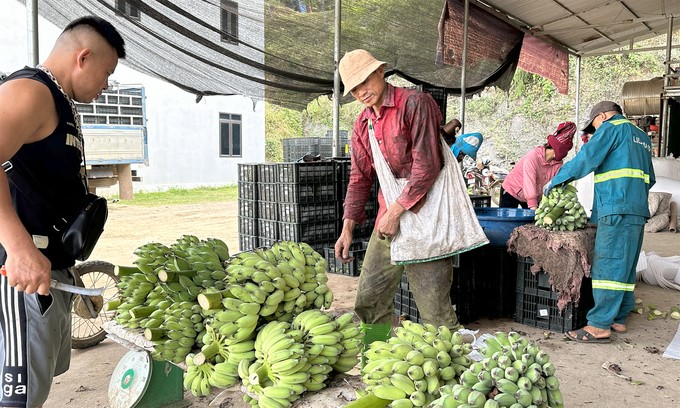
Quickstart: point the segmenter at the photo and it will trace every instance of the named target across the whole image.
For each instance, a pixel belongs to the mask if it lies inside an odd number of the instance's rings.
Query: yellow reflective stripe
[[[611,290],[618,291],[626,291],[633,292],[635,288],[635,284],[624,283],[620,282],[603,280],[592,280],[592,288],[595,289]]]
[[[611,120],[607,123],[610,123],[615,126],[618,125],[626,123],[630,123],[631,124],[637,128],[641,130],[638,126],[634,125],[633,123],[626,119],[617,119],[615,120]]]
[[[613,170],[612,171],[601,173],[594,176],[594,182],[597,183],[619,178],[636,178],[643,179],[649,185],[650,179],[649,174],[645,174],[643,170],[639,169],[627,168]]]

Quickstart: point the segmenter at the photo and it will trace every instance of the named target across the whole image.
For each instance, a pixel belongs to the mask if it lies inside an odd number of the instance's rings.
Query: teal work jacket
[[[563,165],[550,183],[551,188],[583,177],[594,171],[594,199],[590,221],[596,223],[600,217],[616,214],[638,215],[649,218],[648,199],[648,192],[655,182],[655,176],[651,160],[652,144],[648,135],[622,115],[617,114],[603,123],[573,159]]]

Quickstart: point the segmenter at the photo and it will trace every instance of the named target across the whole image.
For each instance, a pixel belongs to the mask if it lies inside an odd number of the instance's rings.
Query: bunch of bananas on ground
[[[391,407],[422,407],[427,406],[438,397],[440,387],[447,384],[452,385],[456,383],[460,375],[468,369],[472,362],[468,355],[472,350],[472,345],[463,341],[461,332],[451,332],[445,325],[438,328],[430,324],[420,324],[405,320],[395,331],[396,335],[385,342],[381,341],[373,342],[365,354],[367,362],[363,370],[363,379],[367,386],[365,391],[385,400],[392,400]]]
[[[291,320],[280,317],[289,317],[306,309],[317,308],[315,309],[328,308],[332,305],[333,296],[327,285],[326,264],[325,258],[307,244],[288,241],[276,242],[270,249],[259,248],[253,251],[239,254],[230,261],[226,269],[228,276],[227,280],[231,283],[250,287],[252,300],[267,306],[261,315],[265,317],[270,316],[269,320]]]
[[[292,328],[303,332],[302,340],[308,362],[314,366],[323,366],[319,373],[313,374],[309,382],[305,384],[308,391],[317,391],[325,387],[325,381],[329,373],[334,370],[338,372],[348,372],[357,365],[363,337],[363,333],[353,321],[354,314],[350,312],[339,316],[335,319],[328,313],[313,309],[302,312],[293,319]]]
[[[332,370],[347,372],[357,364],[362,335],[358,327],[352,320],[353,314],[348,312],[334,319],[330,314],[317,310],[310,310],[302,313],[295,318],[292,323],[273,321],[264,326],[258,333],[255,343],[255,361],[243,359],[238,366],[238,373],[246,389],[244,400],[255,407],[272,408],[288,407],[306,391],[317,391],[325,387],[325,382]]]
[[[480,362],[475,362],[461,375],[459,384],[442,387],[441,396],[433,405],[444,407],[466,407],[464,406],[491,408],[498,407],[543,407],[560,408],[564,406],[558,380],[555,376],[555,365],[549,361],[549,356],[534,344],[530,344],[527,339],[515,332],[497,332],[494,337],[486,338],[486,346],[480,349],[485,358]]]
[[[155,346],[152,355],[156,358],[178,363],[182,362],[196,345],[196,341],[201,338],[206,329],[203,323],[204,318],[201,313],[200,307],[195,302],[185,301],[178,303],[173,303],[163,309],[159,307],[149,316],[150,320],[143,324],[146,328],[144,334],[146,339],[154,342]]]
[[[576,188],[571,185],[557,186],[551,189],[548,196],[544,196],[535,214],[535,225],[552,231],[572,231],[584,228],[588,221],[585,210],[579,202],[576,194],[577,192]]]
[[[211,394],[213,386],[221,389],[230,387],[238,382],[237,367],[225,361],[217,363],[213,363],[206,361],[201,364],[194,364],[193,359],[194,355],[190,353],[186,357],[187,370],[184,376],[183,383],[185,389],[190,390],[194,396],[207,396]]]
[[[153,357],[177,363],[187,362],[189,379],[185,379],[185,387],[196,395],[206,395],[215,387],[219,388],[233,385],[237,379],[237,365],[242,361],[252,362],[255,358],[254,338],[258,328],[270,321],[291,322],[295,316],[309,309],[330,307],[333,297],[327,283],[325,259],[306,244],[286,241],[275,244],[272,248],[243,252],[230,257],[226,244],[217,238],[200,239],[191,235],[184,235],[168,246],[158,243],[145,244],[134,250],[137,257],[134,267],[117,267],[116,272],[120,279],[120,299],[109,303],[108,308],[117,310],[116,322],[127,328],[142,328],[147,339],[155,343]],[[339,335],[340,343],[349,345],[343,348],[329,347],[324,353],[331,354],[337,370],[356,364],[357,340]],[[347,327],[345,331],[354,333],[358,328]],[[310,382],[309,390],[319,386]],[[324,368],[325,375],[333,368]]]
[[[195,396],[206,396],[211,394],[213,388],[225,388],[235,385],[239,380],[237,369],[240,362],[244,360],[252,361],[255,357],[254,346],[254,340],[252,339],[237,342],[231,341],[208,326],[203,339],[204,344],[198,354],[191,353],[186,356],[185,361],[187,369],[184,380],[184,387]]]

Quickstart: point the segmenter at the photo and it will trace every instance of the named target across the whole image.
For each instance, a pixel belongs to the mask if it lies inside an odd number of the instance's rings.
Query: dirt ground
[[[667,359],[661,356],[679,328],[679,321],[669,319],[649,321],[642,315],[633,314],[628,322],[628,333],[614,337],[614,342],[604,345],[585,345],[565,341],[562,334],[549,332],[516,323],[511,319],[481,319],[466,326],[484,333],[514,330],[522,332],[548,352],[555,363],[566,407],[641,407],[668,408],[680,406],[680,360]],[[145,243],[155,241],[171,243],[182,234],[192,234],[202,238],[215,237],[223,239],[234,252],[238,252],[237,229],[237,202],[225,202],[208,204],[153,207],[138,207],[117,203],[111,204],[108,225],[92,258],[126,266],[134,260],[133,249]],[[73,351],[70,371],[55,379],[50,397],[44,406],[48,408],[79,408],[108,407],[108,396],[111,373],[128,349],[108,339],[91,349]],[[333,310],[351,310],[356,286],[357,278],[330,274],[328,283],[335,295]],[[636,296],[666,311],[673,305],[680,305],[680,293],[641,283],[636,290]],[[668,256],[680,254],[680,235],[663,232],[645,235],[644,249]],[[218,403],[210,398],[195,398],[188,395],[180,406],[200,408],[210,406],[241,406],[241,404]],[[601,367],[607,362],[619,365],[622,375],[629,377],[632,381],[621,378]]]

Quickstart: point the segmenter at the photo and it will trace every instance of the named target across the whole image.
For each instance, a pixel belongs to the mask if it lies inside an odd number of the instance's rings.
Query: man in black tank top
[[[125,41],[110,23],[100,18],[91,16],[74,20],[62,32],[45,62],[36,68],[25,68],[10,75],[0,87],[0,162],[12,161],[14,165],[28,167],[35,181],[35,188],[53,208],[63,214],[74,214],[87,191],[83,179],[83,140],[78,116],[73,101],[89,103],[108,87],[108,78],[114,71],[120,58],[125,58]],[[73,283],[67,269],[75,264],[75,260],[64,251],[58,236],[52,232],[49,218],[9,183],[5,172],[0,172],[0,265],[5,265],[6,275],[0,277],[0,407],[41,407],[48,397],[52,378],[66,371],[70,361],[70,316],[71,294],[50,290],[50,279]]]

